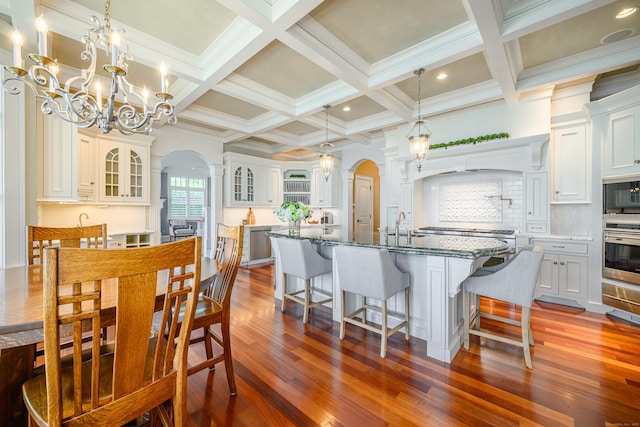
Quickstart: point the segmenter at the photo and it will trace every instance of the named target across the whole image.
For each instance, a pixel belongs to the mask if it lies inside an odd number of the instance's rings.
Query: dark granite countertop
[[[335,229],[302,229],[299,236],[290,236],[286,230],[267,232],[268,237],[280,237],[302,239],[309,239],[313,244],[324,245],[334,245],[338,244],[380,248],[386,248],[391,252],[398,253],[458,257],[457,258],[475,258],[504,255],[510,251],[507,244],[499,239],[448,235],[432,235],[413,237],[412,242],[407,244],[405,236],[401,236],[399,245],[395,245],[395,236],[387,236],[378,232],[370,233],[360,233],[355,235],[350,239],[345,238],[341,230]]]

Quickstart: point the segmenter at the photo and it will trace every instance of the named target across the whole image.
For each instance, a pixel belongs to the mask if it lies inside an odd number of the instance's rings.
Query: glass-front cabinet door
[[[99,175],[101,179],[99,197],[101,202],[149,204],[149,174],[148,170],[149,147],[139,146],[105,140],[99,140],[100,153],[99,157],[100,167]]]
[[[237,205],[252,205],[255,201],[255,178],[254,168],[246,165],[235,165],[232,167],[233,175],[233,197],[232,204]]]

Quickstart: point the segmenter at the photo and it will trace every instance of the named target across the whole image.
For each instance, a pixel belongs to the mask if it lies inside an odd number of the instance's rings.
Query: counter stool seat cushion
[[[410,327],[409,314],[409,306],[410,274],[397,268],[389,252],[385,249],[381,249],[350,246],[337,246],[333,249],[336,261],[338,282],[342,293],[341,304],[341,319],[340,340],[344,339],[345,331],[345,323],[350,323],[377,333],[381,335],[381,346],[380,357],[386,357],[387,338],[404,327],[405,333],[405,339],[409,340]],[[400,292],[404,292],[404,314],[387,312],[387,300]],[[346,314],[346,304],[347,292],[356,294],[362,297],[361,305],[350,314]],[[367,322],[367,310],[372,310],[381,314],[381,324],[379,328]],[[380,301],[381,307],[374,306],[367,303],[367,297]],[[388,328],[388,318],[395,319],[398,323],[392,328]]]
[[[499,265],[491,269],[480,269],[464,281],[462,285],[463,290],[464,348],[469,350],[469,335],[475,335],[522,347],[526,366],[532,369],[530,347],[534,345],[530,321],[530,308],[533,302],[533,296],[544,253],[543,248],[529,246],[521,249],[516,255],[503,265]],[[521,321],[510,319],[481,312],[479,302],[480,296],[498,300],[521,306]],[[521,327],[521,340],[516,340],[480,329],[480,317],[488,318]],[[472,300],[476,302],[472,308]]]
[[[320,307],[333,300],[333,293],[325,290],[312,286],[311,279],[332,272],[332,261],[322,256],[314,249],[309,240],[304,239],[284,238],[279,238],[277,243],[283,275],[282,298],[281,312],[284,311],[287,298],[304,306],[303,323],[307,324],[309,312],[312,307]],[[304,280],[304,289],[291,292],[288,291],[287,275],[298,277]],[[325,298],[319,300],[313,301],[313,294],[319,294]]]

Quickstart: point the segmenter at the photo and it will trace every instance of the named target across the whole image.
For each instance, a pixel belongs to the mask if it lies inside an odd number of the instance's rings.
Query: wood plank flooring
[[[520,348],[485,340],[472,336],[470,351],[461,350],[450,365],[425,356],[425,341],[412,338],[407,344],[402,333],[390,338],[386,359],[379,359],[379,336],[348,325],[344,342],[338,338],[339,327],[324,310],[313,310],[308,325],[302,325],[302,309],[290,301],[284,314],[274,305],[272,264],[240,269],[234,289],[231,334],[238,396],[229,396],[223,364],[210,372],[205,370],[190,377],[188,386],[190,426],[567,426],[640,426],[640,327],[607,316],[552,304],[537,303],[531,310],[535,344],[532,350],[533,371],[525,368]],[[500,315],[510,313],[512,306],[482,299],[483,306]],[[189,357],[192,362],[204,357],[204,346],[192,346]],[[505,330],[516,335],[520,332],[515,328]]]

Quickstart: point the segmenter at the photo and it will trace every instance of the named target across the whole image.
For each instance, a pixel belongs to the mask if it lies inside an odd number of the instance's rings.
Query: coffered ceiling
[[[640,6],[640,0],[187,0],[111,0],[111,25],[124,26],[130,53],[135,57],[127,78],[136,86],[159,90],[158,64],[165,63],[171,75],[169,91],[174,95],[179,127],[206,133],[210,138],[225,144],[225,151],[234,151],[282,159],[306,160],[317,156],[326,137],[324,105],[330,104],[328,138],[338,153],[344,147],[366,146],[382,138],[382,130],[408,124],[417,118],[417,79],[413,70],[423,67],[421,111],[428,120],[440,114],[490,102],[515,103],[530,92],[621,73],[637,79],[640,60],[640,11],[622,20],[614,15],[625,7]],[[91,14],[103,20],[104,0],[0,0],[0,47],[10,51],[11,26],[17,26],[27,40],[26,50],[35,50],[34,17],[43,13],[50,30],[51,57],[70,67],[82,67],[80,37],[87,31]],[[442,73],[449,75],[444,79],[435,78]]]

